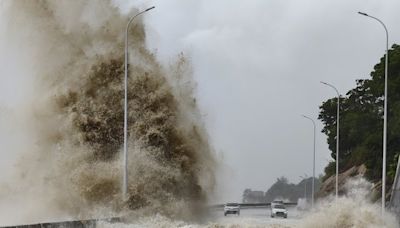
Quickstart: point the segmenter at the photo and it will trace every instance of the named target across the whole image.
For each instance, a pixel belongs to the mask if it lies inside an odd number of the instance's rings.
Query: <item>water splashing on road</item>
[[[140,18],[135,22],[130,33],[131,45],[129,89],[129,200],[122,204],[120,158],[123,136],[123,82],[124,30],[128,17],[121,14],[114,2],[110,1],[79,0],[75,1],[20,0],[5,2],[2,6],[5,13],[2,18],[7,27],[4,42],[8,42],[24,51],[16,59],[24,59],[24,76],[34,82],[30,102],[24,106],[24,115],[18,120],[27,123],[18,130],[32,139],[23,150],[16,168],[16,174],[0,194],[4,197],[13,196],[1,210],[6,211],[9,207],[20,211],[18,218],[11,218],[7,212],[2,220],[21,223],[42,221],[57,218],[87,218],[113,216],[134,212],[149,215],[156,212],[169,217],[191,218],[198,214],[198,205],[206,201],[207,194],[214,187],[214,160],[192,91],[190,62],[182,55],[177,58],[176,63],[169,67],[162,67],[151,52],[146,49],[144,24]]]
[[[128,224],[100,222],[100,227],[304,227],[398,227],[398,223],[390,213],[380,217],[380,208],[367,199],[371,186],[365,180],[354,180],[348,183],[346,196],[340,198],[337,205],[330,199],[322,200],[316,211],[287,223],[269,219],[267,209],[260,217],[229,220],[212,219],[202,223],[194,223],[187,220],[200,215],[198,209],[214,186],[214,171],[215,163],[192,91],[190,80],[191,73],[190,62],[182,55],[171,68],[160,66],[153,54],[146,49],[144,23],[139,19],[133,27],[131,34],[131,74],[129,82],[129,137],[130,170],[129,201],[121,203],[121,181],[120,158],[122,142],[123,112],[123,33],[128,17],[120,13],[112,1],[77,0],[73,1],[28,0],[2,1],[1,22],[7,25],[4,34],[0,41],[7,51],[1,53],[2,59],[11,58],[15,50],[25,50],[14,57],[20,67],[16,71],[28,80],[33,88],[27,101],[14,109],[1,112],[11,124],[2,125],[2,133],[11,128],[16,132],[5,136],[2,140],[16,141],[20,146],[2,146],[4,150],[21,155],[13,178],[1,186],[0,221],[7,224],[99,217],[127,216],[135,219]],[[16,72],[9,72],[10,78]]]

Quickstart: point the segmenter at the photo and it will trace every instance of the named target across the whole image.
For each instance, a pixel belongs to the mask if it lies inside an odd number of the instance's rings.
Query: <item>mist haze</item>
[[[116,93],[99,95],[91,106],[83,99],[74,99],[59,110],[60,97],[67,98],[71,92],[82,95],[91,89],[80,76],[96,78],[96,69],[116,64],[113,72],[122,77],[122,70],[123,32],[129,15],[153,5],[157,7],[140,19],[132,30],[136,43],[132,44],[131,61],[137,65],[135,69],[141,75],[152,69],[150,82],[155,96],[150,98],[163,100],[159,113],[165,113],[173,119],[164,126],[154,125],[156,129],[183,129],[178,135],[187,140],[193,148],[166,168],[157,160],[142,158],[155,169],[140,183],[153,179],[160,191],[151,196],[150,189],[136,188],[145,192],[149,201],[169,198],[170,194],[179,198],[179,194],[168,183],[169,178],[176,179],[189,194],[194,193],[198,199],[205,197],[212,203],[241,202],[244,189],[266,191],[279,177],[284,176],[294,183],[301,182],[299,175],[312,175],[312,124],[300,115],[305,114],[316,120],[322,101],[335,96],[334,91],[319,83],[325,81],[334,84],[343,93],[354,87],[356,79],[368,78],[373,66],[384,53],[384,32],[378,23],[357,15],[357,11],[364,11],[381,18],[390,30],[389,44],[399,43],[400,32],[396,28],[399,17],[400,2],[393,0],[388,1],[366,0],[321,2],[316,0],[230,1],[171,0],[167,1],[91,1],[78,3],[45,1],[56,13],[47,20],[39,6],[24,7],[21,1],[4,1],[0,2],[0,142],[2,146],[0,163],[2,175],[0,181],[12,187],[2,188],[0,194],[11,194],[15,185],[22,195],[24,189],[29,189],[31,196],[49,197],[43,206],[53,205],[53,199],[66,208],[38,208],[34,216],[45,219],[49,216],[41,211],[53,210],[56,215],[65,216],[65,210],[81,217],[84,213],[72,205],[63,205],[58,192],[43,192],[36,180],[27,178],[30,170],[35,170],[44,184],[49,183],[47,171],[52,170],[65,158],[69,162],[87,159],[86,145],[75,147],[84,132],[75,137],[71,132],[74,124],[86,121],[78,115],[93,107],[97,110],[104,108],[96,102],[118,97],[122,88],[117,88],[122,79],[113,79],[107,86]],[[98,169],[90,170],[89,166],[80,167],[78,171],[98,175],[102,179],[119,180],[118,149],[112,148],[114,158],[107,164],[100,162]],[[316,172],[318,177],[331,159],[325,135],[320,132],[322,124],[317,120]],[[18,198],[17,195],[0,201],[4,205],[15,202],[8,212],[14,215],[26,202],[36,206],[37,200]],[[158,204],[156,208],[165,208],[168,215],[184,210],[184,202],[168,199],[173,207]],[[51,151],[74,150],[74,156],[51,157]],[[111,191],[114,198],[118,198],[119,183],[113,182]],[[81,198],[80,191],[70,191],[77,203]],[[88,144],[92,151],[100,151],[103,145]],[[144,77],[131,84],[133,90],[136,85],[149,81]],[[15,183],[15,176],[27,179],[22,185]],[[100,204],[106,204],[112,200],[100,196]],[[169,174],[164,181],[156,178],[164,172]],[[192,125],[200,128],[198,136],[192,130]],[[53,133],[55,125],[64,137]],[[99,205],[96,198],[94,206],[86,201],[93,209]],[[26,217],[34,209],[26,207]],[[183,59],[185,68],[179,68],[179,62]],[[71,170],[59,170],[54,176]],[[165,184],[172,188],[163,192]],[[51,27],[55,20],[60,27]],[[143,163],[131,161],[137,167]],[[146,147],[146,153],[155,149]],[[51,166],[38,166],[42,162]],[[143,90],[143,100],[148,91]]]
[[[300,116],[304,113],[317,121],[316,175],[322,174],[325,166],[331,160],[325,135],[320,132],[322,125],[316,118],[322,101],[336,96],[335,91],[321,84],[320,80],[334,84],[342,94],[353,88],[356,79],[368,78],[373,66],[385,52],[385,36],[383,28],[376,22],[360,16],[357,12],[362,11],[378,16],[385,22],[390,32],[389,44],[398,43],[400,34],[395,28],[398,20],[396,9],[400,8],[400,3],[396,1],[337,1],[325,2],[308,0],[304,1],[220,1],[216,2],[204,1],[195,1],[182,3],[178,1],[153,1],[165,14],[152,14],[145,18],[145,22],[151,25],[148,31],[148,46],[157,53],[162,62],[168,62],[168,58],[182,50],[189,52],[192,59],[195,79],[197,83],[197,97],[213,144],[222,161],[217,199],[221,202],[230,201],[240,201],[245,188],[265,191],[281,176],[285,176],[293,183],[301,182],[300,175],[312,175],[312,123]]]

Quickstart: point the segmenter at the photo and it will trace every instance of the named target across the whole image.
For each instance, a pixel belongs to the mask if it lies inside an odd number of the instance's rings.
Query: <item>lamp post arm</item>
[[[123,182],[122,191],[123,199],[125,200],[127,199],[128,179],[128,173],[127,162],[128,158],[127,147],[127,138],[128,132],[127,134],[128,122],[128,94],[127,90],[128,90],[127,86],[128,82],[128,55],[129,57],[128,50],[128,36],[129,28],[133,20],[138,16],[150,10],[155,8],[154,5],[153,7],[147,8],[147,9],[140,12],[130,18],[126,26],[125,35],[125,52],[124,71],[125,69],[124,76],[124,137],[123,170]]]
[[[375,17],[365,13],[359,12],[358,13],[364,16],[369,17],[376,20],[377,21],[384,27],[386,34],[387,41],[388,41],[388,37],[389,37],[387,28],[385,24],[379,19]]]
[[[338,97],[340,97],[340,94],[337,88],[331,84],[321,81],[321,83],[326,85],[332,88],[336,91]]]
[[[337,123],[336,141],[336,170],[335,196],[336,203],[337,203],[338,195],[338,188],[339,188],[338,184],[339,180],[338,181],[339,171],[339,133],[340,133],[339,129],[340,125],[339,126],[340,120],[340,94],[337,88],[334,86],[328,83],[324,82],[321,81],[321,83],[328,86],[332,88],[336,91],[337,95]]]
[[[386,52],[385,59],[384,92],[384,113],[383,134],[383,140],[382,171],[382,189],[381,191],[382,195],[381,199],[382,209],[382,216],[385,212],[386,200],[386,165],[387,143],[387,113],[388,81],[388,54],[389,56],[388,49],[389,37],[387,28],[385,24],[379,19],[375,17],[362,12],[357,12],[360,14],[364,16],[369,17],[377,21],[384,27],[386,35]]]
[[[316,135],[316,126],[315,121],[311,118],[305,115],[301,115],[305,118],[310,120],[313,124],[313,168],[312,191],[312,195],[311,193],[312,198],[311,200],[312,210],[314,207],[314,200],[315,182],[315,153]]]

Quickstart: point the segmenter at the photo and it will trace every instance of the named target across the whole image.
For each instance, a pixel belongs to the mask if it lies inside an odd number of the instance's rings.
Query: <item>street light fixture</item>
[[[313,171],[312,188],[312,201],[311,199],[312,210],[314,207],[314,201],[315,177],[315,153],[316,135],[316,126],[315,121],[311,118],[305,115],[302,115],[303,117],[312,121],[314,129],[313,134],[314,132],[313,143]]]
[[[122,189],[123,199],[126,200],[127,198],[128,175],[127,162],[128,158],[126,157],[128,156],[127,151],[127,127],[128,123],[127,119],[128,115],[127,88],[128,70],[128,34],[130,25],[133,20],[138,16],[142,14],[155,8],[154,6],[142,11],[131,17],[127,24],[125,34],[125,67],[124,88],[124,144],[123,165],[123,185]]]
[[[386,194],[385,190],[386,184],[386,163],[387,141],[387,110],[388,80],[388,41],[389,39],[387,27],[385,25],[381,20],[377,18],[362,12],[358,12],[359,14],[364,16],[369,17],[377,21],[384,27],[386,34],[386,46],[385,67],[385,75],[384,96],[384,116],[383,137],[383,152],[382,179],[382,215],[385,211],[385,202]]]
[[[340,98],[340,94],[338,90],[332,85],[328,83],[324,82],[321,81],[321,83],[328,86],[332,88],[336,91],[337,95],[337,127],[336,146],[336,175],[335,194],[335,198],[337,202],[338,196],[338,184],[339,166],[339,119],[340,121],[339,116]]]

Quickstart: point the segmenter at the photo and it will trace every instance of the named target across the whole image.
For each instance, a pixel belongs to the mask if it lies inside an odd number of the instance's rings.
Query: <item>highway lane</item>
[[[103,220],[72,221],[68,222],[60,222],[36,224],[21,226],[11,226],[8,228],[39,228],[43,227],[52,228],[57,228],[61,227],[66,228],[117,228],[156,227],[163,227],[167,228],[172,227],[198,228],[219,227],[248,227],[267,228],[271,227],[275,228],[288,227],[292,227],[299,222],[302,217],[302,213],[298,211],[293,207],[288,208],[288,219],[280,218],[270,218],[271,209],[264,207],[262,208],[247,208],[241,209],[240,216],[234,215],[230,215],[224,216],[224,213],[222,209],[212,209],[206,219],[199,223],[193,223],[176,220],[172,220],[162,216],[158,215],[147,217],[139,217],[139,218],[124,222],[120,222],[119,219]]]
[[[271,211],[270,208],[255,208],[241,209],[240,216],[234,215],[230,215],[224,216],[223,210],[216,210],[212,211],[210,218],[210,223],[221,225],[230,226],[237,225],[246,227],[247,226],[261,226],[265,225],[265,227],[274,227],[276,224],[279,227],[290,227],[294,225],[302,218],[303,214],[300,210],[299,212],[295,207],[288,207],[288,219],[280,218],[271,218],[270,215]]]

